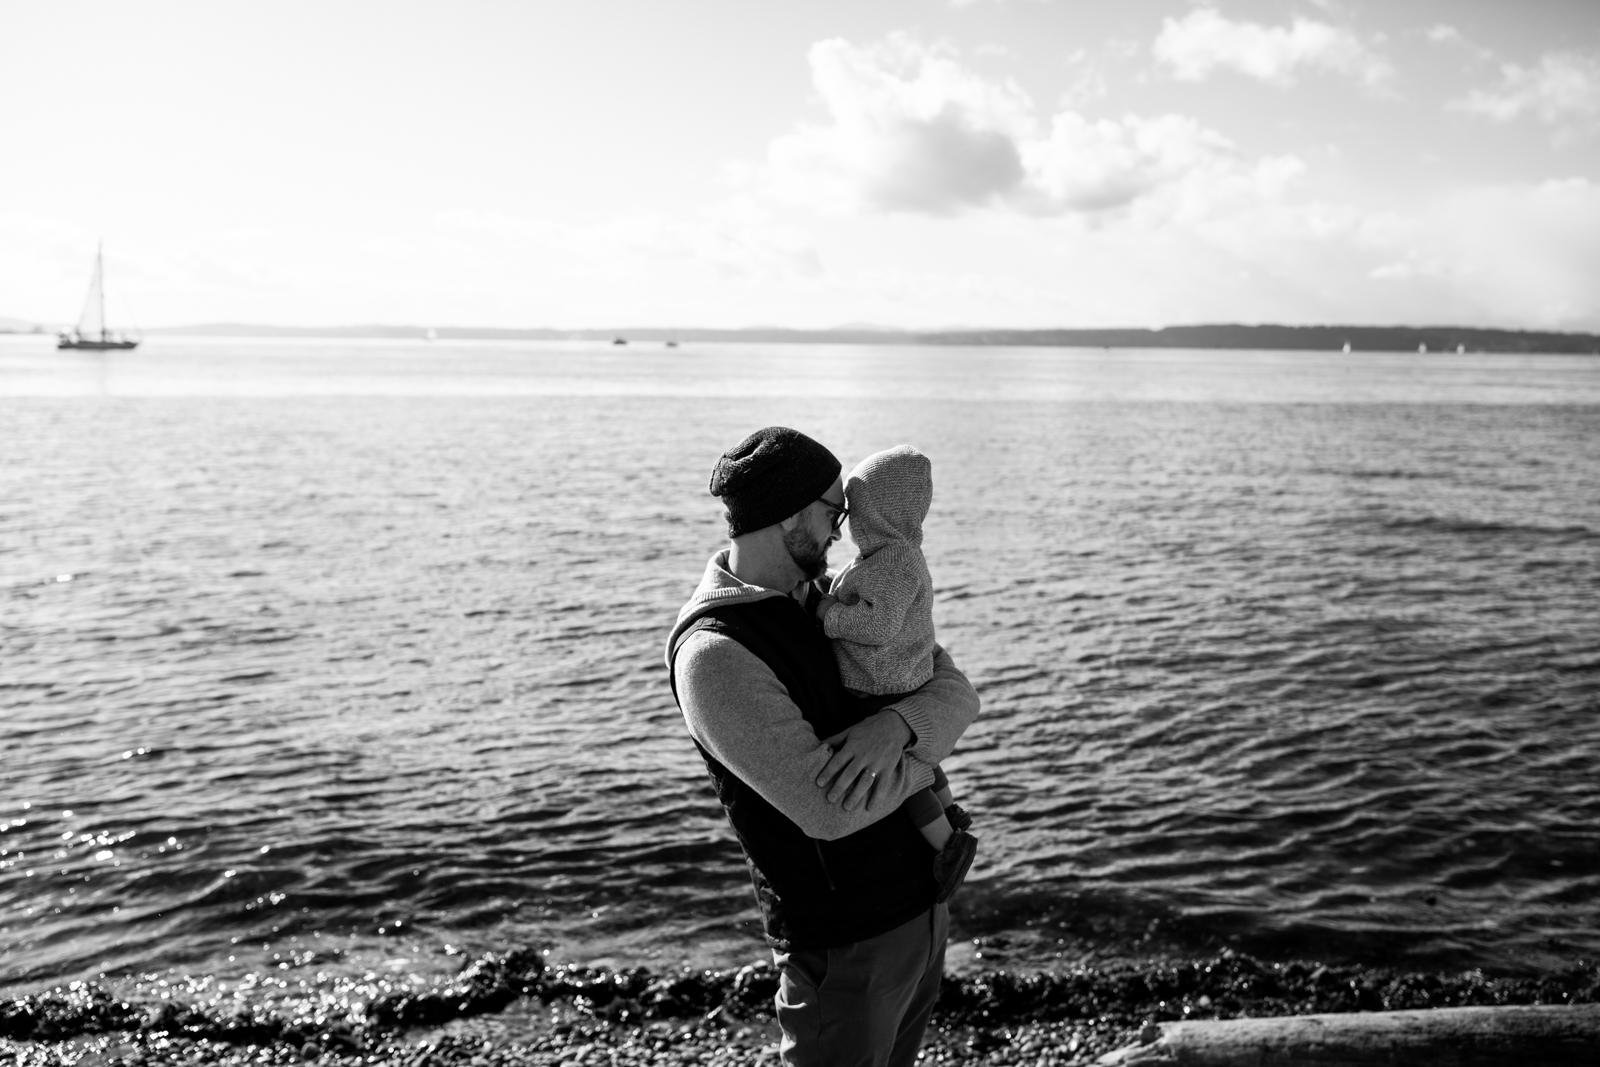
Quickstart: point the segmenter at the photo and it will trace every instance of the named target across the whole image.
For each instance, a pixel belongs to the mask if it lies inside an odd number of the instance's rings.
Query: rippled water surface
[[[718,452],[760,424],[788,423],[822,438],[846,461],[906,440],[933,457],[937,497],[926,535],[941,637],[982,693],[985,712],[946,769],[979,825],[981,857],[956,906],[957,937],[1005,966],[1238,947],[1263,956],[1539,971],[1596,957],[1600,936],[1600,358],[767,346],[411,345],[152,340],[137,352],[72,356],[25,337],[0,340],[0,992],[89,975],[169,968],[224,975],[310,958],[426,971],[450,952],[540,943],[571,960],[733,966],[762,955],[746,873],[667,689],[661,643],[722,532],[705,479]]]

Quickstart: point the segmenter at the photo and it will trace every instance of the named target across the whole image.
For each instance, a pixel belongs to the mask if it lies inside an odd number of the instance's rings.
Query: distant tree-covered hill
[[[1353,351],[1416,351],[1424,345],[1430,351],[1455,351],[1573,353],[1600,353],[1600,334],[1527,331],[1466,327],[1300,326],[1221,324],[1168,327],[1157,329],[947,331],[916,336],[923,343],[1042,345],[1125,348],[1203,348],[1293,350],[1341,350],[1347,343]]]

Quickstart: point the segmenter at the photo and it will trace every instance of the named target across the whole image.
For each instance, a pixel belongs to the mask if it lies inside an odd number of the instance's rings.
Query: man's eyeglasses
[[[844,523],[848,517],[849,511],[847,506],[836,506],[825,498],[820,498],[820,502],[831,512],[831,528],[834,533],[840,532]]]

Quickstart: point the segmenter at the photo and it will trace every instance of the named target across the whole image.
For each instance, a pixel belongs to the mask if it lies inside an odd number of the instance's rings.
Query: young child
[[[935,639],[932,615],[932,580],[921,549],[922,527],[932,501],[931,463],[925,455],[904,444],[867,457],[850,473],[845,486],[848,520],[859,555],[838,574],[818,608],[824,631],[833,642],[843,684],[876,708],[886,707],[932,678]],[[938,902],[948,900],[967,873],[977,849],[969,815],[954,803],[942,770],[935,768],[934,786],[909,798],[902,807],[938,854],[934,869]]]

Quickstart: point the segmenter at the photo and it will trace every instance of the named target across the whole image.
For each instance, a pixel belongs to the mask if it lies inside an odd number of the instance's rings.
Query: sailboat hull
[[[57,349],[94,350],[98,351],[115,350],[130,350],[136,348],[139,342],[135,340],[103,340],[62,338],[58,340]]]

